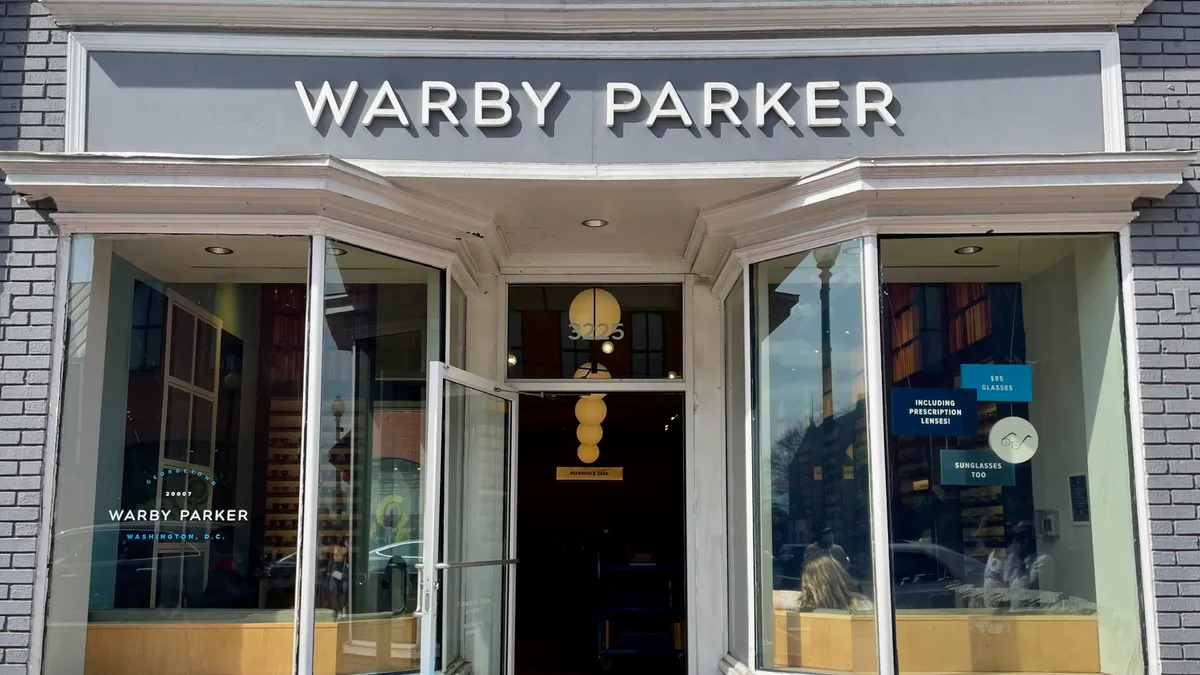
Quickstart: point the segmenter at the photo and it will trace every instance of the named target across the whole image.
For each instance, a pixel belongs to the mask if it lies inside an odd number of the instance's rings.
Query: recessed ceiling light
[[[211,254],[216,255],[229,255],[235,252],[231,249],[226,247],[220,246],[210,246],[205,248],[205,251]]]
[[[955,250],[955,253],[961,255],[971,255],[976,254],[982,251],[984,249],[980,246],[972,245],[967,245],[969,246],[964,246]]]
[[[341,256],[346,255],[347,251],[346,249],[331,246],[328,250],[329,255],[336,256]]]
[[[590,218],[582,221],[581,224],[586,227],[593,228],[601,228],[606,226],[610,223],[606,220],[598,218]]]

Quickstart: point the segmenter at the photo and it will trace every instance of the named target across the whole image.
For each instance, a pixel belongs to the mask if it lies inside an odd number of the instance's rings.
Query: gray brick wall
[[[1200,178],[1193,167],[1184,186],[1164,200],[1139,204],[1140,215],[1133,232],[1138,324],[1137,345],[1141,362],[1156,582],[1164,674],[1200,674],[1200,317]],[[41,511],[40,491],[48,399],[56,237],[47,217],[0,187],[0,675],[26,673],[30,643],[36,537]],[[1129,149],[1200,149],[1200,0],[1156,0],[1133,27],[1121,28]],[[39,4],[20,0],[0,3],[0,150],[63,150],[66,38]]]
[[[1140,360],[1155,567],[1154,571],[1163,666],[1165,674],[1200,674],[1200,459],[1200,197],[1200,183],[1195,166],[1187,172],[1185,185],[1164,200],[1138,204],[1141,215],[1133,227],[1133,258],[1136,276],[1137,344]],[[1120,28],[1125,82],[1128,146],[1130,150],[1200,149],[1200,0],[1155,1],[1132,27]]]
[[[19,198],[0,186],[0,378],[0,675],[25,673],[30,659],[31,620],[35,578],[35,549],[41,511],[41,492],[51,359],[51,331],[57,237],[45,215],[27,207]],[[66,33],[57,28],[40,4],[23,1],[0,1],[0,149],[62,151],[65,103]]]

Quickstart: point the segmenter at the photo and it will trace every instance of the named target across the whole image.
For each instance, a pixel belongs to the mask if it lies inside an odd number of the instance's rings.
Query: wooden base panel
[[[87,635],[85,675],[124,675],[141,672],[169,675],[290,675],[293,649],[293,625],[289,623],[102,623],[89,625]],[[419,662],[419,626],[416,617],[406,617],[317,623],[315,627],[314,671],[316,675],[349,675],[366,672],[383,672],[415,669]]]
[[[1095,616],[1043,615],[1012,616],[968,614],[902,613],[896,617],[896,641],[899,664],[904,673],[940,674],[961,673],[1095,674],[1100,672],[1099,633]],[[875,617],[871,615],[774,610],[774,665],[778,667],[854,673],[871,673],[876,671]]]

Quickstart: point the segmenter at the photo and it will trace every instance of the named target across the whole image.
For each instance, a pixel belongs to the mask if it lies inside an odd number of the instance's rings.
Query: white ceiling
[[[308,236],[162,235],[137,235],[113,238],[113,252],[159,280],[170,283],[306,283],[309,258],[309,240]],[[347,252],[342,256],[327,256],[327,282],[333,284],[339,278],[348,282],[377,283],[422,283],[428,279],[429,269],[413,263],[333,241],[331,245]],[[230,255],[215,255],[204,250],[213,246],[221,246],[234,250]]]
[[[917,237],[890,239],[884,238],[881,243],[881,258],[884,282],[1008,282],[1023,281],[1044,270],[1073,252],[1083,238],[1100,244],[1105,237],[1092,235],[1087,237],[1050,236]],[[982,246],[982,251],[969,255],[956,254],[955,250],[969,245]]]
[[[404,179],[395,181],[406,187],[440,195],[452,201],[492,213],[509,249],[513,254],[630,254],[682,256],[697,216],[701,208],[780,184],[779,178],[671,181],[611,181],[603,182],[487,180],[452,180],[444,179]],[[599,217],[609,221],[608,227],[594,229],[582,227],[581,220]]]

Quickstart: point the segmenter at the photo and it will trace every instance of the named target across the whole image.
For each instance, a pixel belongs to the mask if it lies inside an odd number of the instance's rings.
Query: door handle
[[[425,564],[419,563],[415,565],[417,572],[417,607],[411,616],[418,617],[424,617],[429,613],[431,599],[424,572],[425,568]]]

